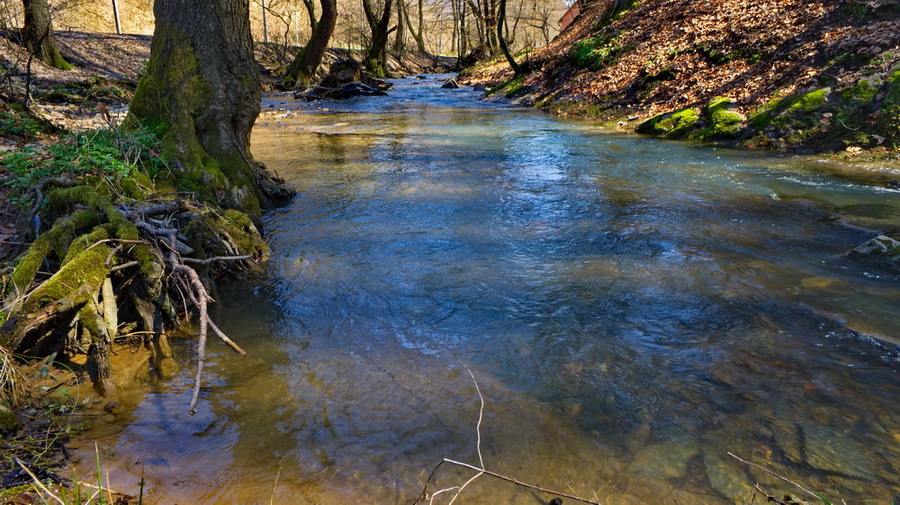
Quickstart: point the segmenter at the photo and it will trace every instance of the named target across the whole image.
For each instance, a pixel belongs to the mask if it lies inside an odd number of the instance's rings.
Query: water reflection
[[[199,417],[186,418],[190,370],[148,386],[147,395],[116,433],[97,438],[124,459],[119,479],[135,483],[134,461],[141,459],[152,482],[179,481],[158,500],[215,503],[407,503],[419,493],[429,471],[443,456],[474,462],[478,395],[457,358],[472,367],[487,404],[483,430],[485,463],[495,471],[614,504],[662,503],[702,504],[744,502],[756,482],[776,493],[796,491],[781,480],[728,457],[729,450],[823,493],[834,503],[887,503],[900,492],[900,413],[896,406],[900,357],[896,345],[865,336],[871,334],[896,343],[900,337],[898,276],[869,271],[842,259],[842,253],[869,237],[868,232],[836,223],[818,208],[853,214],[858,221],[897,227],[898,195],[849,184],[842,179],[785,166],[810,161],[763,157],[601,133],[589,125],[476,102],[471,92],[439,90],[433,81],[403,83],[392,97],[301,110],[294,119],[269,120],[254,133],[254,153],[301,190],[295,202],[265,218],[274,249],[271,283],[236,288],[220,302],[222,324],[253,356],[239,360],[218,349]],[[483,478],[464,493],[463,503],[540,503],[548,498]],[[471,474],[448,468],[438,476],[438,486],[458,485]],[[182,341],[179,350],[186,362],[191,343]]]

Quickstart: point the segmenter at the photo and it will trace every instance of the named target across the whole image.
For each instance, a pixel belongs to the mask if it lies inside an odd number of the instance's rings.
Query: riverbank
[[[616,11],[611,0],[590,2],[573,23],[548,46],[518,57],[527,72],[516,77],[503,59],[462,73],[463,83],[487,85],[490,96],[509,98],[558,115],[584,117],[624,131],[636,131],[662,137],[789,152],[831,154],[846,159],[899,160],[900,154],[900,33],[896,28],[900,7],[891,2],[736,0],[712,3],[657,0],[614,2],[624,7]]]

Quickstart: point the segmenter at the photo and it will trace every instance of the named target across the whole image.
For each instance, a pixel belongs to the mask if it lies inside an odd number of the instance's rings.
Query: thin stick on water
[[[760,465],[743,459],[730,452],[727,452],[728,455],[746,464],[754,467],[764,471],[780,479],[793,485],[812,496],[818,499],[822,499],[819,495],[805,488],[799,484],[783,476]]]
[[[274,505],[274,499],[277,486],[280,475],[281,467],[279,466],[274,483],[271,497],[270,498],[270,505]]]

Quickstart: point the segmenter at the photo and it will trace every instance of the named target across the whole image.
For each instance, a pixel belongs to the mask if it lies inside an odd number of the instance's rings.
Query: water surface
[[[215,342],[198,415],[189,417],[192,341],[173,342],[184,368],[141,385],[135,405],[107,417],[94,432],[115,484],[132,490],[144,470],[157,503],[408,503],[418,495],[433,467],[444,457],[478,464],[476,428],[481,400],[463,363],[472,370],[485,402],[480,449],[488,470],[611,504],[724,504],[747,501],[756,482],[773,493],[802,492],[767,473],[729,457],[730,451],[821,493],[833,502],[888,504],[900,494],[900,350],[900,276],[847,261],[842,255],[873,235],[828,216],[836,211],[872,228],[898,228],[900,192],[852,184],[828,174],[815,159],[740,152],[610,133],[587,123],[556,119],[525,109],[479,102],[470,90],[441,90],[434,79],[400,81],[389,98],[309,105],[270,96],[253,138],[253,154],[298,188],[297,199],[264,217],[273,252],[269,278],[228,287],[213,314],[251,356],[240,359]],[[458,504],[546,503],[551,498],[482,476],[465,490]],[[460,485],[473,473],[445,466],[436,474],[438,488]]]

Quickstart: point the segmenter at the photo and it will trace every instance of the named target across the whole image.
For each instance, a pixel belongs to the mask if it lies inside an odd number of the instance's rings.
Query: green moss
[[[82,235],[72,240],[69,246],[65,257],[62,262],[62,266],[66,264],[83,252],[89,247],[102,240],[109,239],[109,232],[105,226],[96,226],[90,233]]]
[[[830,88],[824,88],[800,95],[793,99],[786,110],[790,113],[805,113],[812,112],[823,107],[827,102],[827,97],[830,92]]]
[[[636,131],[640,133],[644,133],[667,138],[677,139],[687,137],[696,123],[700,120],[700,114],[695,108],[685,108],[672,112],[658,115],[642,123],[637,127]]]
[[[24,307],[24,313],[30,313],[44,303],[60,300],[77,292],[83,296],[88,297],[97,290],[108,274],[109,268],[107,262],[111,256],[112,250],[105,244],[99,244],[80,253],[65,265],[60,268],[52,277],[38,286],[28,298]],[[87,289],[78,290],[83,287]]]
[[[598,71],[614,62],[619,55],[633,48],[630,44],[625,46],[622,42],[626,32],[619,32],[613,35],[600,34],[596,36],[583,39],[574,44],[568,56],[569,61],[577,67]]]
[[[524,75],[519,77],[516,77],[502,83],[486,91],[486,96],[498,95],[505,96],[513,94],[524,85]]]
[[[861,79],[857,84],[845,90],[841,94],[841,99],[860,105],[867,105],[874,101],[880,89],[880,82]]]
[[[60,259],[66,255],[72,238],[77,231],[91,228],[99,223],[99,219],[94,212],[86,211],[80,211],[69,217],[57,221],[51,229],[38,237],[19,260],[12,276],[12,286],[16,294],[20,295],[26,293],[30,287],[38,271],[46,258],[54,251]]]
[[[733,138],[737,137],[741,132],[741,126],[743,119],[739,113],[729,110],[729,107],[733,105],[734,101],[728,98],[717,97],[711,100],[704,109],[704,115],[707,123],[706,127],[695,133],[689,137],[695,140],[708,141],[713,140]]]

